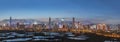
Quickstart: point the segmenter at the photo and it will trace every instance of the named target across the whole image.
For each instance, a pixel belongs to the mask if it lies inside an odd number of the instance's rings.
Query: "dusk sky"
[[[120,0],[0,0],[0,19],[5,19],[10,17],[11,16],[15,18],[46,18],[50,17],[54,18],[59,17],[71,17],[86,18],[100,18],[115,19],[119,19],[120,17]]]

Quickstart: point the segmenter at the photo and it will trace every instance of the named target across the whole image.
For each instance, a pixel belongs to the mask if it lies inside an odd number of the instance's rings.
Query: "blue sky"
[[[40,17],[44,18],[53,17],[53,18],[60,17],[71,17],[86,18],[104,18],[111,19],[111,18],[115,19],[119,19],[120,17],[119,18],[120,14],[120,0],[0,0],[0,19],[5,19],[10,17],[11,16],[15,18],[42,18]]]

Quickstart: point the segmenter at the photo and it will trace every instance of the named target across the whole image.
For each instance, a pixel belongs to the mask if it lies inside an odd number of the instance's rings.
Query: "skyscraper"
[[[108,28],[106,24],[98,24],[97,27],[98,30],[107,30]]]
[[[75,28],[75,18],[73,16],[72,21],[72,28]]]
[[[10,22],[9,20],[10,26],[11,28],[12,24],[12,17],[10,17]]]
[[[49,28],[51,28],[51,17],[49,17]]]

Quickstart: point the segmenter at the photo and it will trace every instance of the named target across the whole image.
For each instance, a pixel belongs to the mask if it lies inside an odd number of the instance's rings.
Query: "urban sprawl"
[[[18,31],[33,32],[40,32],[44,31],[49,32],[71,32],[76,34],[85,33],[94,33],[98,35],[102,35],[107,37],[120,38],[120,24],[112,25],[114,24],[109,25],[104,23],[92,24],[83,24],[80,22],[75,20],[77,19],[73,17],[71,20],[71,22],[65,22],[64,18],[59,20],[60,21],[52,21],[52,19],[50,16],[47,23],[40,23],[34,22],[30,24],[29,24],[22,22],[18,21],[20,22],[14,22],[14,23],[13,25],[13,20],[11,16],[9,20],[11,20],[6,24],[4,24],[0,25],[0,30],[2,31],[6,30],[7,31]]]

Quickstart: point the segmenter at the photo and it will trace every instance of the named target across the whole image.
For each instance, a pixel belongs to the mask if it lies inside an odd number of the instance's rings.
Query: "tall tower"
[[[51,28],[51,17],[49,17],[49,28]]]
[[[10,17],[10,22],[9,20],[10,26],[11,28],[12,24],[12,17]]]
[[[72,21],[72,28],[75,28],[75,18],[73,16]]]

